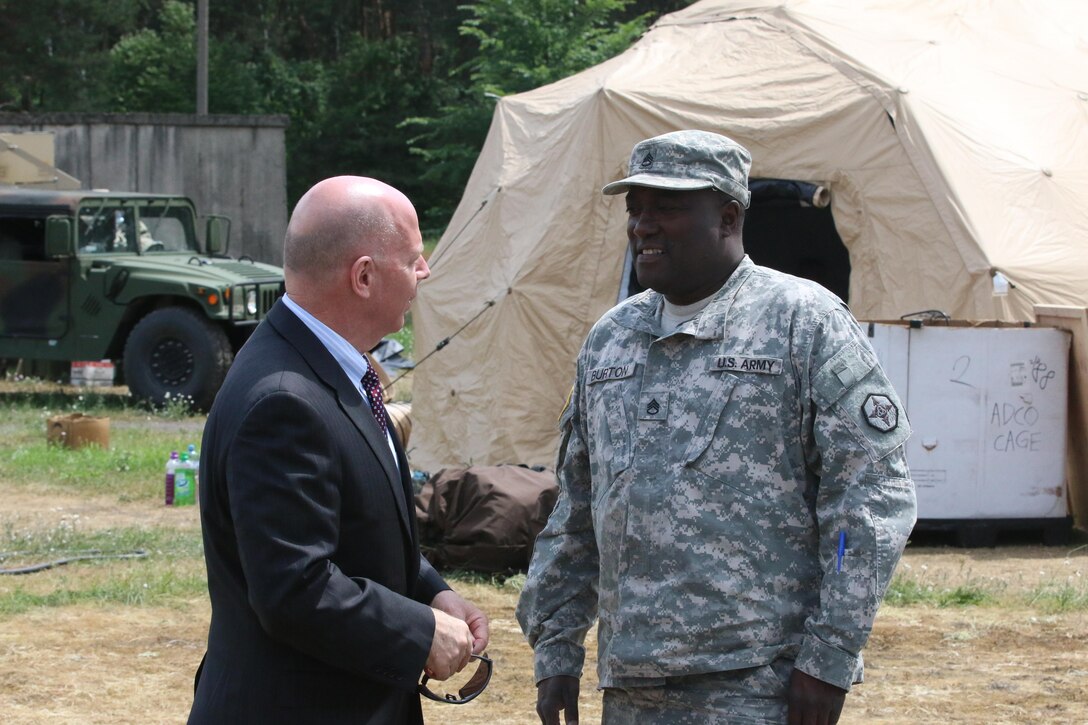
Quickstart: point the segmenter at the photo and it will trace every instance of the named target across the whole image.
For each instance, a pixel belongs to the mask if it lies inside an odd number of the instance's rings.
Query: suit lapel
[[[342,391],[338,391],[338,402],[371,449],[383,468],[397,504],[398,511],[406,532],[411,535],[406,502],[404,498],[403,483],[385,435],[381,431],[371,411],[368,403],[364,402],[352,386],[354,398]],[[341,370],[341,377],[345,377]]]
[[[415,514],[414,490],[410,473],[410,469],[403,446],[395,430],[391,429],[390,433],[393,439],[399,468],[402,472],[401,481],[406,504],[410,510],[409,520],[410,524],[409,528],[413,547],[418,546],[418,537],[417,522]]]
[[[410,522],[402,477],[398,472],[394,456],[367,403],[336,361],[324,346],[301,320],[281,302],[277,302],[268,313],[267,320],[280,335],[296,348],[319,378],[335,392],[339,405],[370,448],[384,471],[398,510],[400,520],[409,539],[415,541]]]

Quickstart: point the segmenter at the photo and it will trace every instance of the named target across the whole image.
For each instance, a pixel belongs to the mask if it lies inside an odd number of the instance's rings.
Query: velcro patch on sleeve
[[[912,431],[903,410],[901,401],[877,361],[875,354],[866,346],[855,342],[836,353],[817,373],[814,379],[812,396],[821,411],[828,415],[830,425],[842,425],[866,451],[873,461],[879,460],[906,442]]]
[[[870,373],[877,363],[875,356],[870,350],[855,342],[838,351],[816,374],[813,380],[813,397],[822,409],[826,409],[836,402],[849,390]]]

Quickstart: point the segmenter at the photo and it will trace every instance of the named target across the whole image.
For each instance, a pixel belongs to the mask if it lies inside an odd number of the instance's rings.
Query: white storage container
[[[874,347],[904,404],[913,430],[905,451],[917,491],[919,521],[1001,520],[1012,526],[1043,519],[1069,519],[1065,474],[1068,367],[1070,334],[1053,328],[987,325],[973,326],[966,323],[866,323]]]

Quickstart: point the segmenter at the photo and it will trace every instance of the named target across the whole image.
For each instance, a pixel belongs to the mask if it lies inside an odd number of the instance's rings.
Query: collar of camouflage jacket
[[[723,338],[729,311],[737,294],[755,268],[755,264],[745,255],[734,272],[708,305],[693,318],[679,327],[674,333],[693,335],[696,339],[714,340]],[[619,307],[614,314],[613,321],[621,326],[658,337],[662,337],[661,320],[661,311],[664,301],[663,295],[652,290],[646,290]]]

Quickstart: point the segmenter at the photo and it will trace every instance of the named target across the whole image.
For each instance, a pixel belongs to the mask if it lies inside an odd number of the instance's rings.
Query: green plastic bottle
[[[196,499],[196,470],[189,460],[188,453],[182,453],[174,475],[174,506],[194,505]]]

